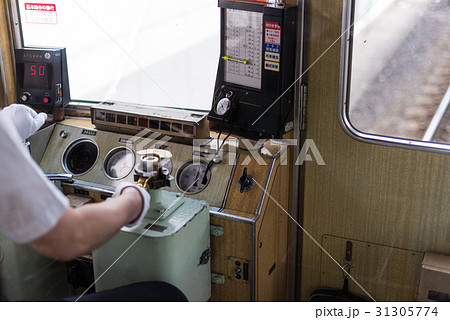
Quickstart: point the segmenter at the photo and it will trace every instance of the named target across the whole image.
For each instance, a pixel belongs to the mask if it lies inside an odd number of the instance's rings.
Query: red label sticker
[[[27,23],[46,24],[56,24],[58,23],[57,19],[56,4],[30,3],[25,3],[25,14]]]
[[[281,45],[281,27],[278,23],[266,21],[265,24],[265,43]]]

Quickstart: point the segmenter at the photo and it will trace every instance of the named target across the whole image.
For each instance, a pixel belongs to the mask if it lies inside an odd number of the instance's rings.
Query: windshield
[[[113,100],[144,104],[205,110],[209,110],[211,106],[220,48],[219,36],[220,32],[220,11],[215,1],[207,0],[186,1],[176,0],[168,2],[158,1],[132,0],[125,1],[112,0],[40,1],[36,4],[19,0],[19,7],[24,45],[46,47],[67,47],[69,80],[72,100],[85,101],[96,101]]]

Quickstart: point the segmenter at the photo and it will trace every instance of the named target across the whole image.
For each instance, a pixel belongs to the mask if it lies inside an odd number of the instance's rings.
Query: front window
[[[69,80],[72,100],[85,101],[116,100],[144,104],[203,110],[209,110],[211,106],[220,47],[219,39],[220,27],[220,11],[215,1],[207,0],[186,1],[182,0],[160,1],[130,0],[126,1],[110,0],[80,0],[74,1],[52,0],[44,0],[34,3],[18,0],[24,46],[55,47],[67,47]]]

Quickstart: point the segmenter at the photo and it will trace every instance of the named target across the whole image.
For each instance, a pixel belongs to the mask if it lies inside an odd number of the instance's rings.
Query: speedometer
[[[93,168],[98,158],[99,151],[97,146],[95,142],[89,139],[85,138],[81,138],[71,143],[66,149],[63,155],[62,162],[63,167],[66,172],[69,172],[75,175],[80,175],[86,173]]]
[[[109,178],[114,179],[121,179],[127,176],[131,172],[134,167],[135,163],[135,156],[133,152],[129,149],[125,147],[118,147],[109,151],[105,158],[103,165],[103,171]]]
[[[207,164],[203,162],[197,162],[189,161],[180,167],[177,173],[176,182],[178,188],[187,194],[194,194],[200,192],[205,189],[209,182],[211,178],[211,171],[207,170]]]

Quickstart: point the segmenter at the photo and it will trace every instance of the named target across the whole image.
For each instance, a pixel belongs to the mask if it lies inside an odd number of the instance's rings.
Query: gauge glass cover
[[[203,162],[197,163],[192,162],[194,161],[190,161],[181,166],[177,173],[176,181],[178,188],[187,194],[193,194],[198,193],[205,189],[209,182],[211,178],[211,172],[209,169],[205,178],[206,167],[207,169],[207,164]]]
[[[133,170],[135,163],[135,156],[133,152],[129,149],[124,147],[117,147],[119,148],[112,149],[107,155],[105,159],[103,168],[105,173],[109,178],[114,179],[121,179],[125,177]]]
[[[97,146],[92,140],[86,139],[81,139],[75,141],[68,147],[64,153],[63,158],[63,166],[66,171],[71,173],[75,175],[80,175],[85,173],[92,169],[98,159],[98,155],[99,151]]]

